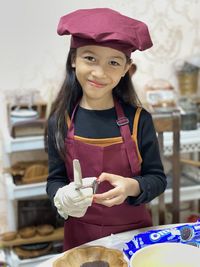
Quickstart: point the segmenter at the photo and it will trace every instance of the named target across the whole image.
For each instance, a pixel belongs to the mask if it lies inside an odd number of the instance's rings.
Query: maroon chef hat
[[[142,22],[128,17],[121,14],[120,13],[108,8],[96,8],[92,9],[81,9],[68,14],[62,17],[61,18],[58,25],[57,31],[59,35],[71,35],[71,48],[76,48],[87,45],[98,45],[110,47],[118,50],[130,56],[132,51],[139,50],[145,50],[151,47],[152,43],[148,28],[146,24]]]

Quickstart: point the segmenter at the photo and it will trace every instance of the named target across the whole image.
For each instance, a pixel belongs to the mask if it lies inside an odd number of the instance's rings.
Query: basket
[[[35,164],[33,165],[32,165],[26,169],[23,178],[22,176],[22,181],[24,184],[28,184],[33,183],[46,181],[46,180],[48,173],[48,167],[44,165],[40,164]]]
[[[15,164],[10,168],[6,168],[5,171],[10,173],[13,177],[14,183],[18,185],[19,184],[24,184],[41,182],[46,181],[46,180],[48,173],[47,161],[44,160],[42,161],[19,162]]]

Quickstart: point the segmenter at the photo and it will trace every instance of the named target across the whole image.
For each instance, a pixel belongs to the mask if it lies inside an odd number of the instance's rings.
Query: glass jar
[[[176,109],[177,105],[176,100],[176,94],[174,88],[168,81],[161,79],[158,79],[150,81],[145,85],[146,100],[148,105],[153,108],[154,111],[161,112],[170,111]]]
[[[198,75],[199,71],[198,67],[195,66],[189,63],[185,62],[180,68],[180,65],[178,70],[177,68],[177,73],[178,83],[180,95],[184,96],[188,95],[191,96],[196,94],[197,93],[198,85]]]
[[[179,99],[179,104],[181,111],[181,130],[193,130],[197,129],[197,106],[193,101],[193,100],[187,97],[183,97]]]

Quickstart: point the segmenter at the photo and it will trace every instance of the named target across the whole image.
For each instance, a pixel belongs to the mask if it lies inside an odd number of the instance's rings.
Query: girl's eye
[[[120,64],[116,61],[112,61],[114,60],[110,61],[110,64],[113,66],[120,66]]]
[[[91,56],[86,56],[84,57],[87,61],[94,62],[95,62],[95,58]]]

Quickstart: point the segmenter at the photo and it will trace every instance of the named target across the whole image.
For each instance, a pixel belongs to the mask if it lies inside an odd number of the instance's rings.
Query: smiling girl
[[[64,250],[68,249],[111,234],[135,229],[152,225],[151,217],[145,205],[164,191],[166,187],[166,178],[160,158],[157,139],[151,116],[141,105],[137,97],[128,72],[131,65],[131,53],[137,50],[144,50],[150,48],[152,44],[148,29],[144,23],[125,16],[113,10],[104,8],[78,10],[66,15],[61,18],[58,27],[58,34],[63,35],[71,35],[71,45],[66,66],[66,76],[61,89],[53,106],[48,122],[48,139],[49,173],[47,181],[47,193],[55,205],[58,212],[65,220]],[[73,165],[73,159],[78,159],[81,165],[83,177],[98,177],[98,190],[94,195],[91,187],[76,190],[74,182]],[[86,180],[90,178],[83,178],[83,185]]]

